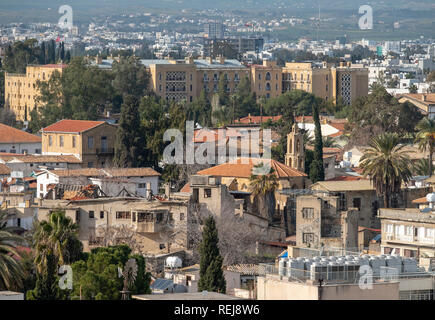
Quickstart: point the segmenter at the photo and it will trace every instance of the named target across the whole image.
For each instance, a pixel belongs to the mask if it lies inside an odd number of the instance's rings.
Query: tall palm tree
[[[260,213],[260,215],[266,218],[272,222],[275,205],[275,192],[278,187],[278,181],[275,173],[273,168],[270,168],[269,173],[260,175],[251,174],[250,181],[250,188],[258,209]],[[263,167],[263,162],[255,166],[257,168]]]
[[[412,176],[411,167],[411,162],[407,152],[402,150],[404,146],[399,144],[399,135],[390,133],[384,133],[372,139],[370,146],[365,152],[361,159],[360,166],[363,170],[363,174],[369,177],[379,195],[383,195],[384,199],[384,207],[390,207],[392,195],[399,192],[401,187],[402,182],[407,182]]]
[[[34,234],[35,262],[38,272],[41,272],[45,268],[47,261],[47,257],[54,254],[60,266],[65,263],[70,263],[73,257],[76,253],[71,251],[71,243],[78,241],[77,237],[78,231],[78,225],[73,222],[72,219],[66,216],[64,211],[56,211],[51,213],[47,221],[42,221],[38,223]]]
[[[11,228],[7,227],[6,224],[8,216],[6,212],[0,212],[0,290],[21,287],[23,283],[23,279],[25,276],[25,271],[21,261],[16,258],[21,256],[17,249],[17,245],[25,241],[23,238],[13,233]]]
[[[418,131],[416,137],[416,141],[418,144],[420,151],[429,151],[429,167],[427,173],[431,176],[433,172],[433,154],[435,150],[435,120],[427,118],[424,118],[417,124],[416,128]]]

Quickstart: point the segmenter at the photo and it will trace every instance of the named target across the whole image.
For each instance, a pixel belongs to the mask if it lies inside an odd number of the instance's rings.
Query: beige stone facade
[[[26,74],[15,74],[5,73],[5,106],[15,113],[17,120],[22,121],[30,120],[30,112],[36,107],[36,100],[39,94],[39,91],[37,87],[37,81],[48,81],[54,72],[62,73],[62,71],[65,65],[56,65],[29,65],[26,69]]]

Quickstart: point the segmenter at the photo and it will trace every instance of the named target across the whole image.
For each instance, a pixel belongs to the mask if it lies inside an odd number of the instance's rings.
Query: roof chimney
[[[211,64],[213,63],[213,57],[209,56],[211,57],[207,57],[207,61],[210,65]]]
[[[220,55],[219,58],[219,63],[223,65],[224,63],[225,65],[225,57],[222,55]]]

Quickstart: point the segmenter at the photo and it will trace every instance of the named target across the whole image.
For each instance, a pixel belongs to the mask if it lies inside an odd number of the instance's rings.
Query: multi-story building
[[[344,104],[348,105],[357,98],[368,94],[368,72],[367,68],[357,66],[353,66],[349,63],[341,63],[337,68],[326,63],[318,64],[307,62],[303,63],[287,63],[282,71],[282,88],[284,92],[296,89],[303,90],[312,93],[317,96],[326,100],[332,100],[335,104],[338,97],[341,97]]]
[[[67,65],[51,64],[46,65],[27,65],[25,74],[17,74],[5,73],[5,106],[14,112],[18,121],[25,121],[30,120],[30,112],[36,107],[36,99],[39,95],[39,91],[37,85],[37,81],[45,81],[49,80],[53,73],[56,72],[62,73],[63,68]]]
[[[410,208],[404,209],[379,209],[379,218],[381,221],[382,240],[381,238],[381,251],[385,254],[394,253],[402,255],[406,257],[414,257],[418,258],[425,257],[431,258],[435,261],[435,218],[433,206],[425,209]]]
[[[103,121],[67,120],[61,120],[41,130],[42,136],[42,155],[73,155],[79,159],[82,163],[82,167],[86,167],[90,168],[95,167],[106,167],[111,166],[114,153],[114,146],[117,126]]]
[[[262,65],[251,65],[251,88],[252,92],[256,92],[257,97],[274,98],[282,94],[282,68],[276,65],[276,61],[270,61],[264,60]]]
[[[241,78],[245,76],[249,78],[249,69],[236,60],[227,60],[220,56],[216,61],[211,58],[194,60],[193,58],[186,58],[186,60],[140,60],[144,64],[151,74],[150,87],[159,96],[168,100],[192,102],[194,98],[198,97],[203,89],[207,93],[209,98],[218,91],[218,86],[221,76],[226,77],[227,83],[227,92],[231,93],[235,91]]]

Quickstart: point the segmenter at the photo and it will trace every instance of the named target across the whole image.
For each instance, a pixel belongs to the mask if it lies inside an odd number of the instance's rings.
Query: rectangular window
[[[49,146],[52,146],[53,140],[53,139],[52,135],[49,135],[48,139],[49,137]]]
[[[392,224],[388,224],[387,226],[386,224],[386,233],[389,234],[393,234],[394,226]]]
[[[104,219],[104,211],[100,211],[100,219]]]
[[[131,212],[127,211],[117,211],[116,214],[116,219],[131,219]]]
[[[211,189],[207,188],[205,189],[204,190],[204,198],[210,198],[211,196]]]
[[[303,208],[302,211],[302,217],[305,219],[313,219],[314,217],[314,208]]]
[[[89,218],[92,219],[94,218],[94,211],[89,211]]]
[[[64,138],[61,134],[61,136],[59,136],[59,146],[62,147],[64,146]]]
[[[75,148],[76,148],[76,138],[74,135],[72,138],[72,147]]]
[[[413,236],[413,227],[411,226],[406,226],[405,231],[405,235],[409,236]]]
[[[361,198],[354,198],[353,201],[353,207],[357,208],[360,212],[361,206]]]
[[[88,139],[88,147],[89,149],[93,149],[94,147],[94,138],[93,136],[89,136]]]
[[[88,168],[93,168],[94,164],[93,166],[93,162],[88,162]]]
[[[146,188],[146,184],[144,183],[139,183],[138,185],[138,189],[139,188],[141,189]]]
[[[303,233],[303,243],[312,243],[314,240],[314,233]]]

